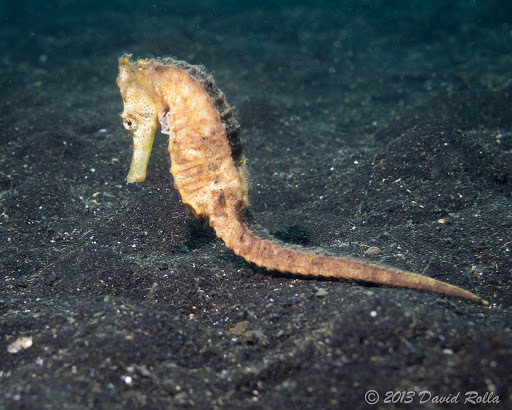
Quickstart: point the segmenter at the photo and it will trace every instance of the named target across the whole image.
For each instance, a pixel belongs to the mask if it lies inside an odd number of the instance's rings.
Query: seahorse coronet
[[[155,132],[159,124],[163,133],[169,135],[170,171],[183,202],[196,218],[207,218],[219,238],[238,255],[250,262],[265,268],[293,274],[351,279],[428,291],[466,299],[484,304],[489,304],[476,295],[459,287],[411,272],[372,264],[350,258],[332,256],[317,250],[309,250],[262,238],[253,232],[245,223],[245,217],[249,204],[249,184],[242,144],[238,135],[239,126],[223,92],[219,90],[212,75],[208,74],[202,66],[197,66],[171,57],[131,60],[132,54],[124,54],[119,60],[119,73],[117,81],[123,101],[123,124],[133,137],[133,155],[127,182],[144,182]]]

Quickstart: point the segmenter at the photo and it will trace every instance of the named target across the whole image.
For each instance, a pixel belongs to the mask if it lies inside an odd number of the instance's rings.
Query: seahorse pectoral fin
[[[154,124],[148,124],[148,126],[140,127],[133,132],[133,150],[130,168],[127,178],[127,183],[142,182],[145,180],[147,167],[150,156],[157,124],[156,120]]]

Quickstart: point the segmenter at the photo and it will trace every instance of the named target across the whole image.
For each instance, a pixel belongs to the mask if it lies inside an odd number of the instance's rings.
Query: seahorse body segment
[[[122,116],[124,126],[133,136],[133,155],[127,181],[131,183],[144,181],[156,129],[160,124],[162,133],[169,134],[169,150],[172,165],[170,171],[184,203],[196,218],[206,217],[219,238],[223,240],[226,246],[248,261],[265,268],[294,274],[343,278],[429,291],[487,304],[484,300],[472,293],[455,286],[424,276],[413,273],[366,263],[348,258],[334,257],[318,251],[307,251],[271,240],[261,238],[251,231],[244,222],[244,216],[249,204],[249,184],[241,143],[238,137],[239,126],[222,92],[218,89],[212,76],[206,73],[203,68],[170,58],[165,58],[130,61],[131,55],[123,55],[119,61],[119,74],[117,79],[124,105]]]

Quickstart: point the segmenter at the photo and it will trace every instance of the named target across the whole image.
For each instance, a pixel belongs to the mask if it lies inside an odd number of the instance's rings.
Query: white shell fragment
[[[27,349],[32,346],[33,342],[32,337],[23,337],[19,338],[15,341],[7,346],[7,352],[13,354],[17,353],[23,350]]]

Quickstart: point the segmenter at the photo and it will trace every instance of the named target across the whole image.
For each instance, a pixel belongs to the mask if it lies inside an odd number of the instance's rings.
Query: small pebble
[[[322,288],[318,290],[315,294],[315,296],[320,298],[324,297],[329,293],[324,289]]]
[[[371,246],[365,251],[365,255],[370,256],[377,256],[381,254],[381,249],[375,246]]]

